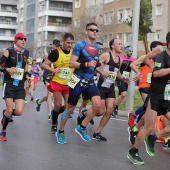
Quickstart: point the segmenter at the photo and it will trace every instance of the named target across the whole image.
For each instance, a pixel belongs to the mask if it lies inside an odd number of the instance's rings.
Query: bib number
[[[116,72],[111,72],[111,74],[106,78],[106,82],[111,83],[115,83],[116,78],[117,74]]]
[[[11,78],[19,80],[22,80],[23,78],[24,73],[24,69],[18,68],[17,68],[15,73],[11,76]]]
[[[70,75],[71,69],[67,68],[62,68],[59,75],[60,75],[60,78],[67,79],[71,78],[70,77]]]
[[[152,73],[148,73],[147,76],[147,83],[151,83],[151,81]]]
[[[69,82],[68,83],[69,87],[73,88],[74,89],[77,84],[80,80],[75,74],[71,74],[73,75],[71,76]]]
[[[164,96],[164,100],[170,100],[170,84],[167,84],[165,87]]]
[[[122,76],[125,78],[130,78],[130,72],[124,71],[123,72]]]

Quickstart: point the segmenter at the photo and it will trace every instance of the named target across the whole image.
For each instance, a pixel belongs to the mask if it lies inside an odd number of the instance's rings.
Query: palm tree
[[[152,16],[152,7],[151,0],[141,0],[140,3],[140,10],[139,27],[139,35],[138,39],[143,41],[143,42],[145,49],[146,54],[147,54],[149,50],[148,51],[148,46],[147,35],[148,33],[152,33],[151,26],[153,25]],[[132,27],[132,16],[130,16],[130,19],[126,19],[126,21],[124,21],[126,24]]]

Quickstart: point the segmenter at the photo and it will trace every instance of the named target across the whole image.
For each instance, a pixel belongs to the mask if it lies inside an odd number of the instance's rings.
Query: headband
[[[125,53],[130,52],[128,51],[133,51],[133,48],[130,46],[125,49]]]

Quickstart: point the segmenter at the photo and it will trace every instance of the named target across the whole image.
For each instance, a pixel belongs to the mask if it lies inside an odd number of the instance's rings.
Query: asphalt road
[[[133,165],[126,157],[127,153],[131,146],[128,140],[127,125],[127,119],[124,117],[118,117],[114,119],[111,119],[105,128],[102,134],[109,140],[106,142],[102,142],[94,140],[87,142],[83,141],[78,134],[74,130],[76,126],[77,108],[74,115],[68,122],[66,126],[65,133],[68,143],[64,145],[61,145],[57,143],[55,135],[50,134],[51,125],[47,119],[47,106],[45,101],[42,105],[40,113],[35,111],[35,101],[33,102],[26,103],[24,115],[20,117],[14,117],[14,122],[9,124],[7,131],[8,142],[0,141],[0,170],[72,170],[136,170],[161,170],[169,169],[170,151],[163,150],[161,143],[157,143],[155,147],[155,157],[151,157],[146,153],[144,144],[142,145],[139,153],[141,158],[145,161],[145,165]],[[37,97],[41,98],[47,91],[41,82],[35,92],[35,98]],[[95,118],[95,125],[88,125],[88,133],[92,136],[99,122],[100,118]],[[3,99],[0,100],[1,109],[5,108]]]

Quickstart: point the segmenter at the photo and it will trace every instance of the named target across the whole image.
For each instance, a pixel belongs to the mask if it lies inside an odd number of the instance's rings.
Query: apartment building
[[[17,0],[4,0],[6,1],[1,0],[0,3],[0,49],[1,53],[8,47],[12,46],[14,38],[15,33],[16,35],[17,27],[17,19],[18,15],[17,6]]]
[[[52,43],[53,39],[57,39],[61,40],[61,36],[66,32],[70,32],[71,30],[72,16],[72,0],[19,0],[18,9],[19,13],[18,22],[19,27],[18,30],[23,32],[26,33],[27,37],[27,48],[31,51],[31,55],[38,58],[40,60],[41,60],[44,53],[44,52],[48,52],[51,48],[50,44]]]
[[[125,47],[131,44],[132,40],[132,28],[127,25],[123,22],[131,16],[132,16],[133,4],[134,0],[73,0],[73,16],[72,20],[73,22],[72,27],[73,25],[73,30],[75,29],[82,32],[82,27],[89,21],[93,21],[97,23],[100,31],[98,35],[98,40],[104,43],[105,50],[109,49],[108,42],[114,37],[120,38],[122,42]],[[153,14],[153,24],[152,31],[155,33],[148,34],[148,43],[150,44],[153,40],[165,41],[166,34],[170,29],[170,0],[152,0],[153,11],[152,16]],[[143,42],[139,40],[138,45],[138,54],[139,56],[144,53],[144,49]],[[76,31],[77,35],[79,33]]]

